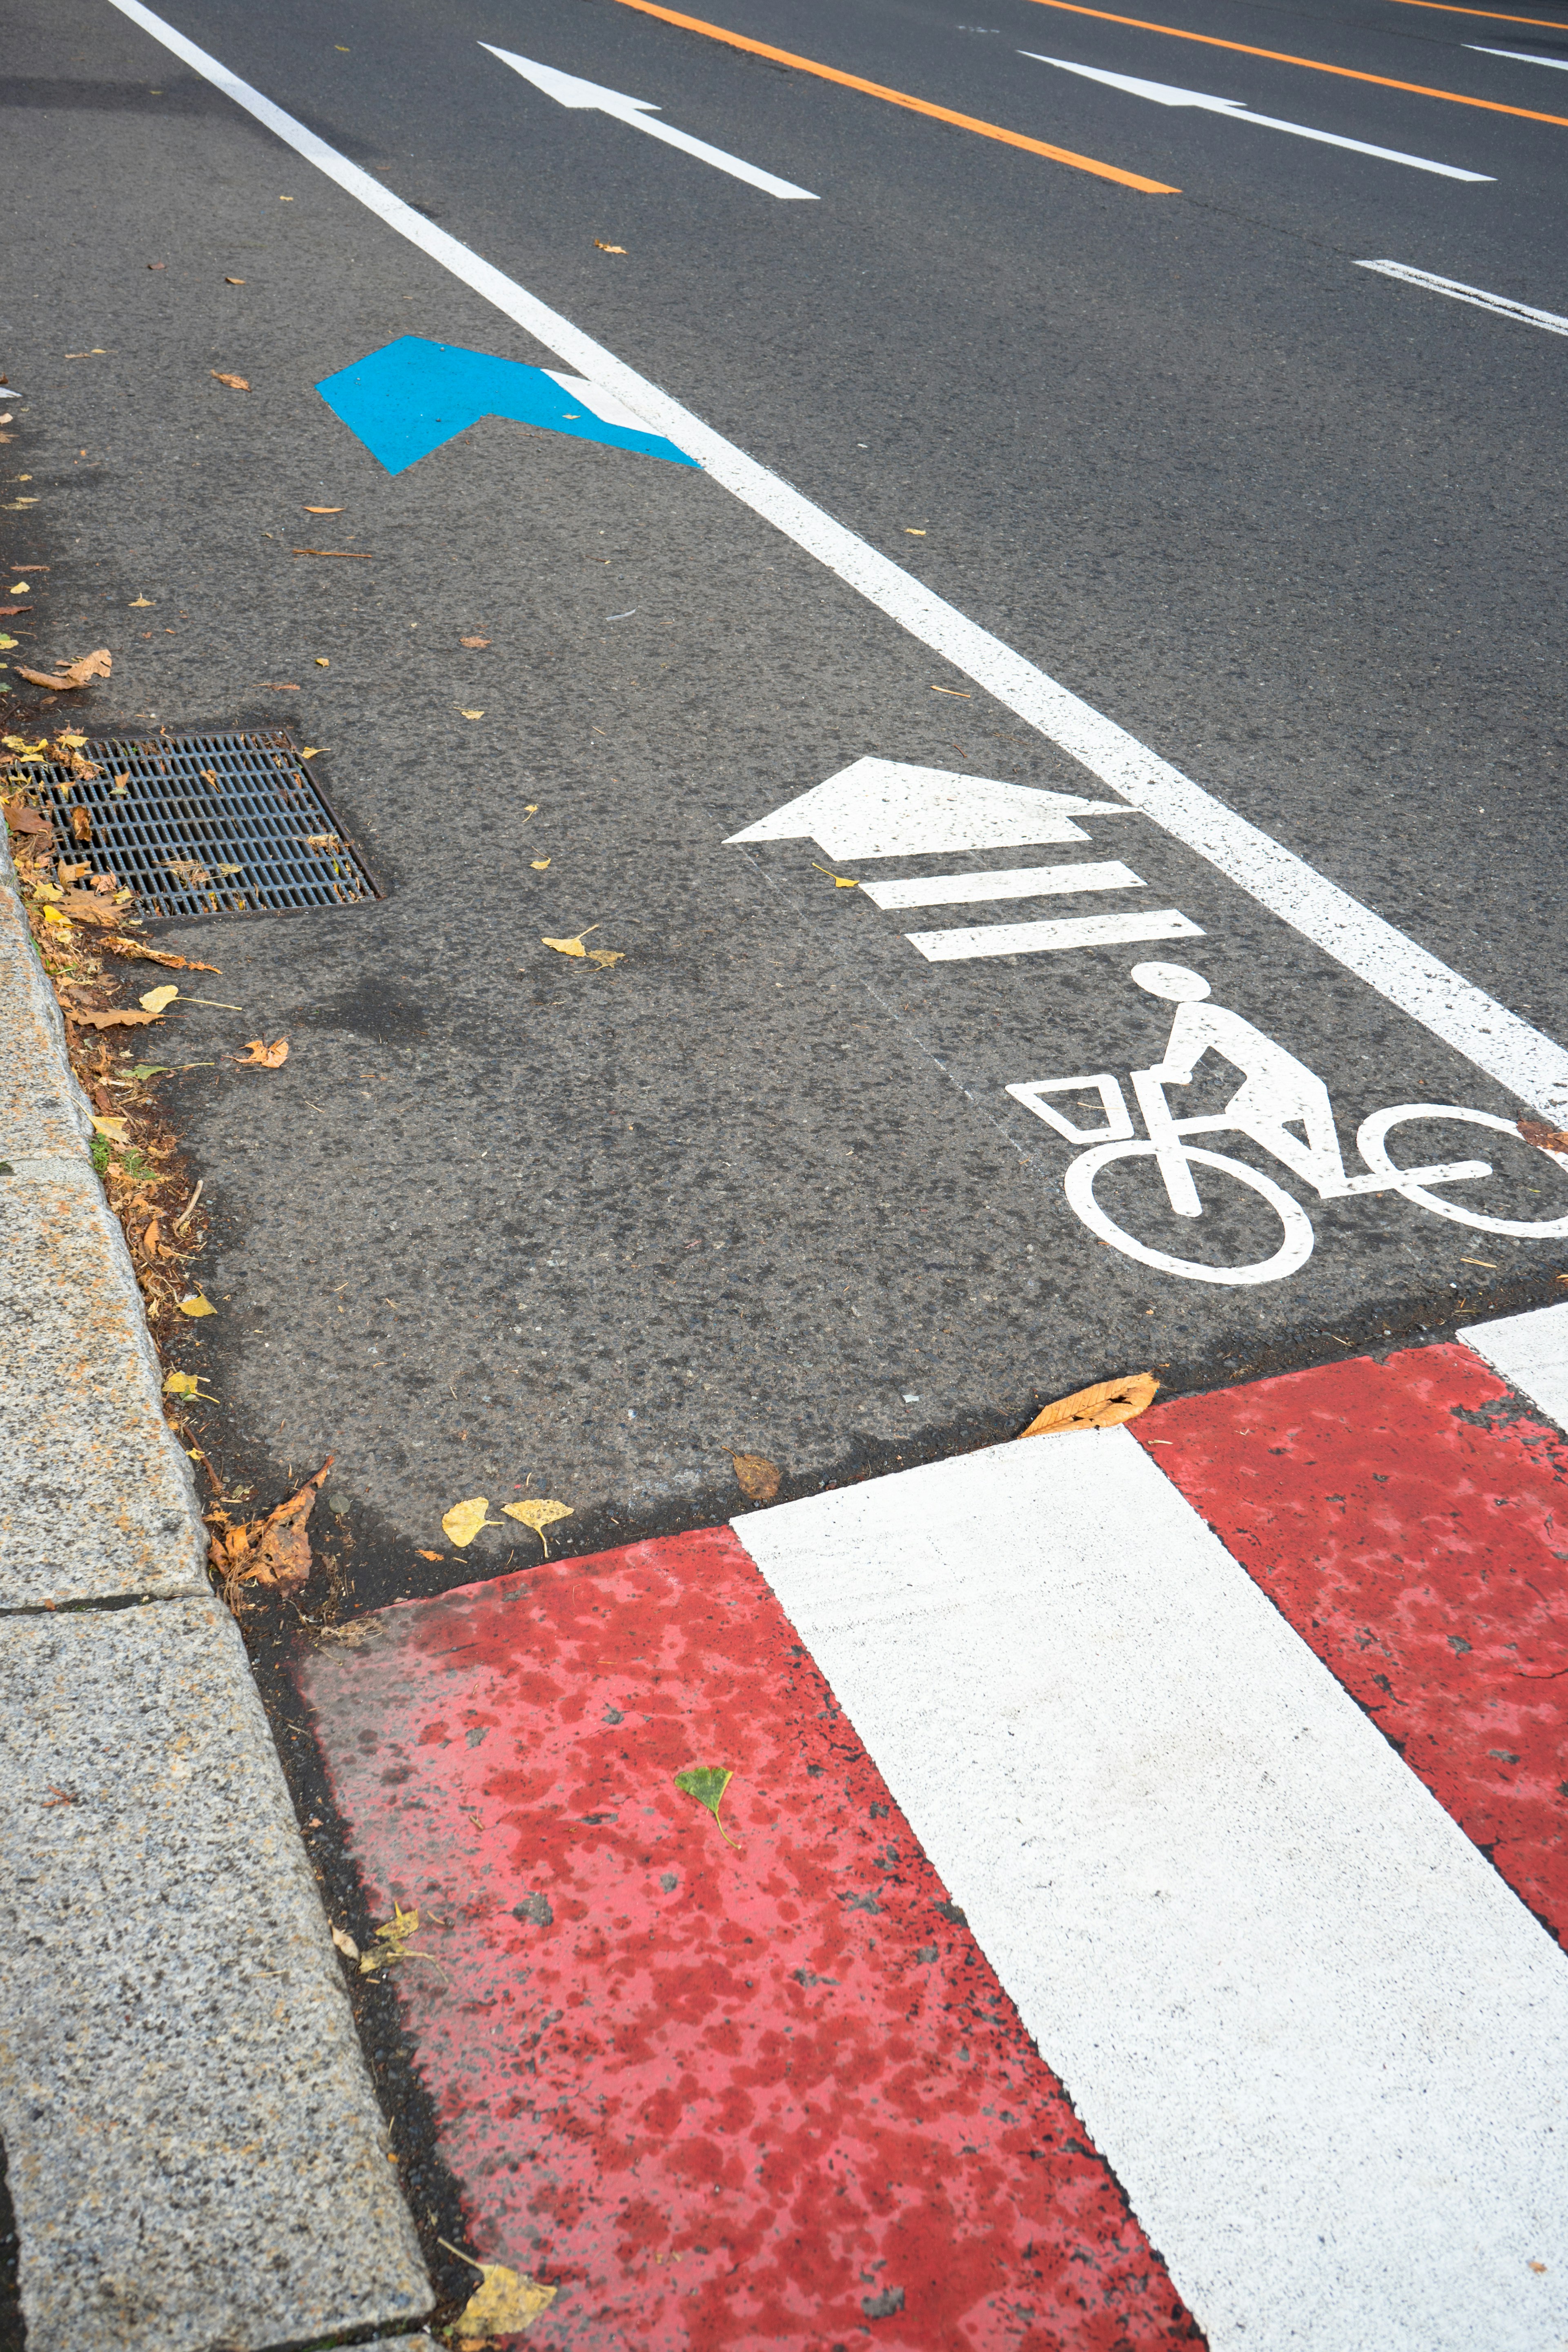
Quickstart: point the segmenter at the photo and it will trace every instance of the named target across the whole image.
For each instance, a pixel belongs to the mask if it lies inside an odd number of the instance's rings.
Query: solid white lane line
[[[1458,1335],[1560,1427],[1568,1432],[1568,1304],[1557,1304],[1530,1312],[1471,1326]]]
[[[935,962],[1047,951],[1060,951],[1178,938],[1202,938],[1203,929],[1176,909],[1160,909],[1148,912],[1057,919],[1030,922],[908,933],[904,935],[926,960]]]
[[[1468,44],[1464,46],[1477,53],[1531,63],[1568,72],[1568,59],[1546,57],[1504,49],[1489,48],[1479,45]]]
[[[655,118],[654,102],[639,100],[483,42],[478,45],[511,68],[544,93],[569,109],[596,110],[654,137],[776,197],[786,200],[818,201],[813,194]]]
[[[1489,183],[1492,177],[1293,122],[1252,112],[1240,101],[1022,50],[1019,55],[1163,105],[1211,111],[1242,122],[1268,128],[1466,183]]]
[[[1121,1430],[1026,1440],[739,1517],[733,1525],[820,1667],[1162,2253],[1215,2352],[1540,2352],[1568,2335],[1568,1960],[1133,1439]]]
[[[752,458],[576,327],[400,199],[136,0],[109,2],[417,248],[700,462],[716,480],[895,622],[1220,871],[1266,908],[1514,1094],[1554,1118],[1568,1112],[1568,1052],[1491,998],[951,604]]]
[[[1145,887],[1139,877],[1121,862],[1107,861],[1071,866],[1046,866],[860,884],[862,894],[881,908],[895,909]]]
[[[1568,317],[1527,305],[1460,281],[1456,281],[1386,259],[1360,259],[1354,265],[1448,297],[1557,334],[1568,335]]]

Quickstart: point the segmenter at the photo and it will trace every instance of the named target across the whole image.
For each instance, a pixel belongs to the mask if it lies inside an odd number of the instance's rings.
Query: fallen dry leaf
[[[90,810],[84,805],[78,804],[69,811],[71,832],[76,842],[82,845],[89,844],[93,836],[93,826]]]
[[[176,984],[167,983],[158,986],[143,993],[139,1001],[143,1009],[153,1014],[161,1013],[179,996],[180,992]]]
[[[555,951],[566,956],[585,959],[589,952],[583,944],[585,938],[600,926],[595,924],[587,928],[584,933],[572,938],[554,938],[542,934],[542,943]]]
[[[311,1508],[334,1457],[329,1456],[319,1472],[262,1520],[237,1532],[246,1538],[239,1549],[248,1554],[229,1578],[229,1596],[232,1601],[236,1586],[253,1583],[284,1595],[301,1590],[310,1579],[311,1564],[307,1528]]]
[[[279,1067],[288,1058],[289,1049],[287,1039],[279,1037],[269,1045],[259,1038],[247,1042],[247,1050],[246,1055],[232,1057],[240,1066],[258,1066],[272,1069]]]
[[[548,1558],[548,1546],[543,1531],[546,1526],[573,1514],[572,1507],[555,1500],[540,1498],[502,1505],[503,1513],[527,1526],[539,1536],[544,1554]]]
[[[377,1946],[359,1957],[361,1973],[374,1974],[380,1969],[409,1958],[432,1958],[430,1955],[415,1952],[410,1948],[412,1937],[419,1931],[419,1916],[416,1907],[405,1913],[395,1896],[394,1918],[376,1930]]]
[[[617,245],[608,244],[602,240],[595,238],[594,241],[596,247],[608,253],[616,254],[625,254],[627,249]]]
[[[331,1939],[335,1947],[350,1959],[360,1959],[360,1949],[353,1938],[343,1929],[334,1927],[331,1930]]]
[[[489,646],[490,640],[483,636],[471,635],[461,637],[460,642],[464,646],[471,648],[481,648]]]
[[[439,1561],[445,1557],[442,1553],[416,1547],[419,1557],[430,1561]]]
[[[201,1402],[216,1401],[200,1396],[200,1376],[180,1371],[169,1373],[163,1383],[164,1391],[174,1395],[196,1398]]]
[[[816,861],[813,861],[814,868],[828,876],[837,888],[853,888],[859,886],[855,878],[838,876]]]
[[[108,648],[99,648],[71,663],[58,666],[55,674],[36,671],[18,665],[16,674],[34,684],[55,690],[77,689],[84,687],[96,677],[108,677],[111,673],[111,656]]]
[[[481,2263],[441,2238],[437,2242],[479,2272],[482,2283],[455,2323],[458,2346],[481,2346],[500,2336],[524,2332],[552,2305],[559,2291],[504,2265]]]
[[[236,286],[243,285],[247,282],[243,278],[226,277],[226,283]]]
[[[119,955],[131,960],[150,961],[165,968],[204,971],[221,976],[221,969],[148,947],[144,943],[116,935],[108,937],[100,944]]]
[[[552,861],[548,858],[531,861],[532,870],[542,872],[548,869]]]
[[[130,600],[130,609],[149,609],[153,607],[153,601],[140,595],[135,600]]]
[[[1148,1372],[1095,1384],[1046,1406],[1018,1435],[1027,1437],[1068,1430],[1114,1427],[1141,1414],[1152,1401],[1160,1382]]]
[[[587,951],[587,959],[602,969],[609,969],[625,959],[625,952],[599,949]]]
[[[203,1292],[199,1291],[176,1302],[179,1311],[192,1319],[216,1315],[217,1311]]]
[[[441,1521],[444,1533],[459,1549],[466,1548],[484,1525],[500,1523],[488,1521],[489,1499],[482,1496],[459,1502],[447,1510]]]
[[[1568,1131],[1553,1128],[1548,1123],[1527,1115],[1517,1121],[1518,1132],[1526,1142],[1544,1150],[1552,1152],[1568,1152]]]
[[[127,1119],[122,1117],[100,1117],[95,1116],[92,1122],[95,1131],[100,1136],[112,1142],[122,1143],[127,1140]]]
[[[56,904],[58,912],[68,919],[101,926],[112,927],[119,918],[114,908],[102,898],[82,890],[68,889],[63,891]]]
[[[100,1031],[123,1026],[147,1025],[158,1019],[158,1014],[143,1011],[120,1010],[100,1012],[72,1010],[68,1017],[78,1024]]]
[[[347,510],[341,507],[313,506],[307,506],[301,510],[315,515],[330,515],[341,513]]]
[[[250,388],[249,382],[239,375],[216,371],[208,371],[214,379],[230,388],[247,392]]]
[[[771,1502],[777,1494],[781,1481],[781,1472],[772,1461],[759,1454],[731,1451],[731,1454],[738,1484],[748,1499],[764,1503]]]
[[[468,719],[474,720],[481,719],[485,715],[484,709],[462,709],[459,713]]]

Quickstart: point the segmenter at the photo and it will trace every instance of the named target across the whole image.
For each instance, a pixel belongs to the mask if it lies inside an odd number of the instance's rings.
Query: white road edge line
[[[1020,51],[1018,55],[1169,107],[1193,109],[1215,113],[1233,121],[1267,128],[1469,184],[1490,184],[1493,177],[1277,118],[1254,113],[1241,101],[1072,62],[1037,53]]]
[[[1266,908],[1517,1097],[1555,1119],[1568,1113],[1568,1052],[1434,956],[843,526],[562,316],[411,207],[137,0],[108,1],[401,236],[703,465],[718,482],[895,622],[1220,871]]]
[[[1535,308],[1461,281],[1456,281],[1387,259],[1357,259],[1352,266],[1369,269],[1402,282],[1420,287],[1559,335],[1568,335],[1568,316]]]
[[[1216,2352],[1425,2352],[1439,2347],[1541,2352],[1568,2333],[1568,2177],[1560,2157],[1568,2108],[1568,1965],[1562,1951],[1136,1441],[1121,1429],[1017,1442],[740,1517],[732,1524],[883,1775]]]

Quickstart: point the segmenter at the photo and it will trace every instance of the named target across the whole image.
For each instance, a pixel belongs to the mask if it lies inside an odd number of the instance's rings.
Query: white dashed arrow
[[[482,47],[565,108],[602,111],[780,199],[816,201],[815,194],[654,118],[654,102],[637,100],[483,42]]]

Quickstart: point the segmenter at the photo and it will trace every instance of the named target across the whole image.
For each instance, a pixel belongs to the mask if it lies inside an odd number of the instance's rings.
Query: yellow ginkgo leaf
[[[153,989],[142,995],[139,1001],[144,1010],[155,1013],[161,1013],[178,997],[180,992],[177,986],[170,983]]]
[[[200,1291],[177,1302],[179,1311],[190,1318],[195,1318],[216,1314],[217,1310]]]
[[[546,1526],[573,1514],[572,1507],[557,1500],[542,1498],[531,1499],[501,1506],[504,1514],[524,1524],[539,1535],[542,1549],[548,1557],[548,1547],[543,1532]]]
[[[484,709],[461,709],[460,715],[470,720],[481,719],[485,715]]]
[[[441,1526],[448,1539],[459,1548],[466,1547],[486,1524],[500,1525],[488,1520],[489,1499],[482,1496],[458,1502],[443,1516]]]
[[[552,861],[548,858],[531,861],[533,871],[543,871],[548,868]]]
[[[573,957],[585,959],[589,952],[582,942],[600,926],[596,925],[589,926],[583,933],[571,938],[556,938],[542,935],[542,943],[557,952]]]
[[[127,1120],[122,1117],[103,1117],[94,1116],[92,1124],[97,1133],[110,1141],[122,1143],[127,1140]]]
[[[828,876],[837,888],[852,888],[859,886],[856,878],[843,877],[833,873],[831,869],[813,860],[814,869],[819,871]]]
[[[482,2283],[458,2318],[454,2329],[458,2340],[479,2340],[522,2333],[552,2305],[559,2290],[503,2265],[479,2263],[443,2239],[437,2242],[479,2272]]]
[[[169,1374],[163,1384],[165,1392],[178,1396],[195,1397],[202,1402],[214,1401],[201,1395],[200,1376],[182,1371],[174,1371]]]

